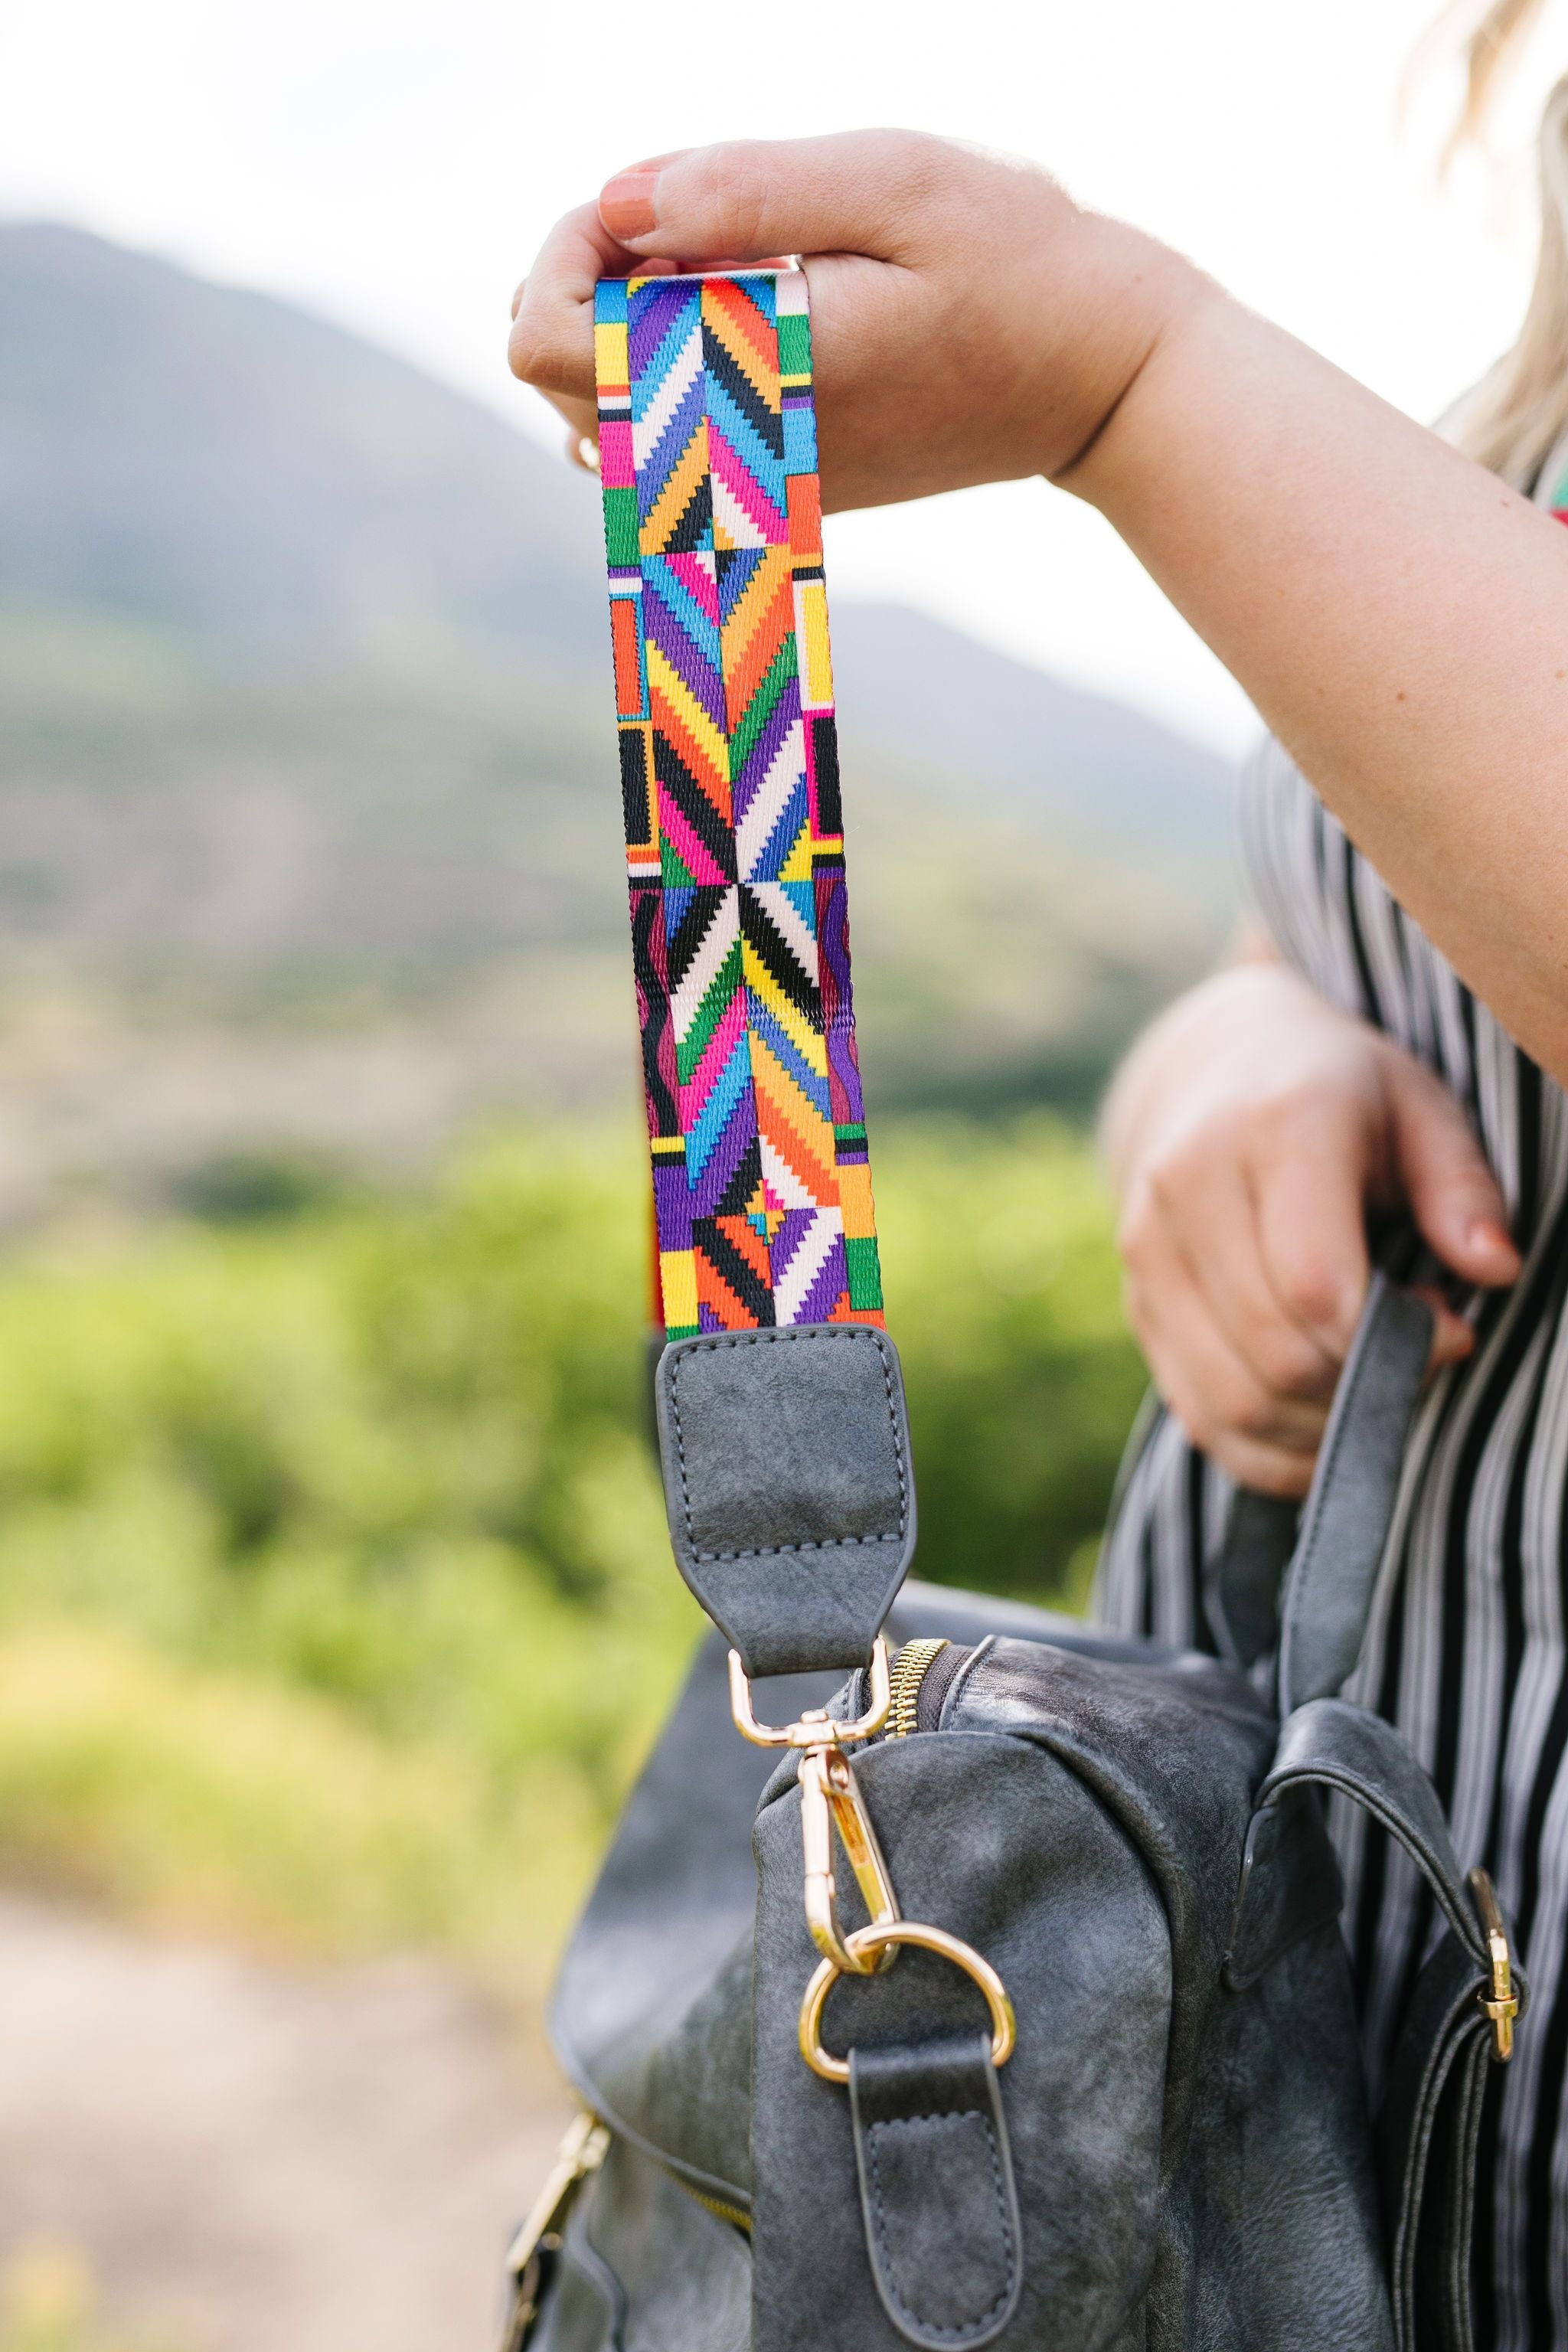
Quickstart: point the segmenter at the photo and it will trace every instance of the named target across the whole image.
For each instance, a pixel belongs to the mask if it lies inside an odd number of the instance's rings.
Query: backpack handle
[[[1286,1570],[1280,1600],[1279,1708],[1284,1717],[1307,1701],[1337,1693],[1354,1669],[1362,1649],[1379,1570],[1397,1503],[1407,1440],[1420,1401],[1429,1359],[1433,1318],[1426,1304],[1380,1273],[1374,1275],[1351,1352],[1342,1373],[1293,1552]]]
[[[1205,1582],[1205,1606],[1224,1650],[1248,1667],[1278,1643],[1279,1712],[1339,1690],[1353,1670],[1362,1648],[1379,1569],[1396,1505],[1406,1443],[1419,1404],[1430,1349],[1432,1317],[1424,1303],[1381,1273],[1375,1273],[1335,1396],[1309,1495],[1300,1511],[1288,1500],[1239,1488],[1234,1497],[1222,1546]]]

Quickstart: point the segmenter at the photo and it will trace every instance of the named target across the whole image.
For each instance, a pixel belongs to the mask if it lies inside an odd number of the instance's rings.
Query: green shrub
[[[95,1249],[33,1246],[0,1267],[0,1851],[42,1869],[49,1855],[121,1901],[178,1908],[178,1888],[224,1919],[318,1921],[328,1940],[454,1939],[470,1948],[551,1933],[682,1671],[700,1621],[671,1567],[649,1444],[642,1244],[645,1171],[631,1137],[504,1138],[473,1150],[422,1200],[325,1199],[281,1221],[164,1225]],[[932,1124],[877,1139],[888,1299],[910,1390],[925,1575],[1051,1599],[1072,1593],[1100,1517],[1140,1381],[1121,1323],[1104,1209],[1082,1145],[1047,1123],[1000,1134]],[[81,1680],[64,1747],[5,1700],[7,1654],[47,1638],[57,1686]],[[268,1738],[299,1751],[279,1783],[293,1828],[258,1838],[246,1811],[267,1801]],[[226,1748],[213,1729],[247,1691],[261,1713]],[[489,1841],[509,1895],[474,1894]],[[410,1794],[419,1779],[445,1795],[427,1816]],[[211,1738],[210,1802],[195,1794]]]
[[[1120,1454],[1144,1380],[1123,1323],[1108,1210],[1098,1174],[1082,1139],[1051,1120],[1037,1118],[1004,1133],[945,1124],[897,1132],[881,1160],[879,1202],[890,1324],[900,1345],[909,1394],[921,1528],[920,1572],[939,1580],[1041,1600],[1082,1599],[1084,1559],[1102,1526]]]

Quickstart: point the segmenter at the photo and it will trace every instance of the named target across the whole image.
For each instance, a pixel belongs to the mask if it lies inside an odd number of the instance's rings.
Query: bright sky
[[[296,297],[465,386],[554,442],[552,422],[503,373],[509,293],[552,215],[637,155],[723,135],[784,136],[880,121],[944,131],[1044,159],[1085,198],[1130,216],[1191,252],[1235,289],[1417,415],[1434,415],[1510,340],[1529,277],[1523,165],[1498,189],[1472,167],[1439,195],[1433,183],[1435,89],[1402,139],[1394,121],[1401,68],[1436,0],[966,0],[957,8],[848,0],[694,12],[605,0],[11,0],[0,15],[0,213],[71,219],[218,276]],[[1246,740],[1248,718],[1238,692],[1095,515],[1035,483],[838,520],[829,560],[837,593],[901,595],[1074,680],[1123,695],[1226,747]],[[1568,0],[1558,0],[1521,81],[1500,148],[1520,152],[1554,61],[1568,62]]]

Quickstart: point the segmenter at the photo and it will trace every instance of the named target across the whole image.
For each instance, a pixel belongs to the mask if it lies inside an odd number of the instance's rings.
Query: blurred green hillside
[[[208,1200],[208,1219],[33,1244],[0,1267],[0,1865],[144,1913],[318,1949],[435,1943],[525,1974],[542,1964],[688,1656],[699,1621],[671,1567],[647,1434],[639,1154],[630,1135],[555,1131],[476,1146],[420,1196],[321,1199],[237,1184]],[[1082,1144],[1038,1118],[1000,1132],[919,1123],[880,1136],[877,1164],[889,1293],[910,1387],[926,1576],[1049,1597],[1079,1595],[1141,1379],[1121,1326],[1104,1207]]]

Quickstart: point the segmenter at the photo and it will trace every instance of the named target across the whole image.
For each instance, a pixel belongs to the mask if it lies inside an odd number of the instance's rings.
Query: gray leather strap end
[[[1358,1662],[1374,1585],[1397,1496],[1406,1438],[1418,1404],[1429,1353],[1432,1317],[1426,1305],[1380,1275],[1375,1275],[1352,1351],[1341,1378],[1282,1598],[1279,1676],[1281,1714],[1340,1689]]]
[[[995,2340],[1014,2315],[1022,2284],[1021,2230],[1007,2135],[987,2037],[976,2032],[907,2048],[855,2048],[850,2056],[850,2097],[867,2248],[879,2296],[895,2328],[907,2341],[930,2352],[971,2352]]]
[[[655,1388],[669,1533],[680,1573],[753,1676],[863,1665],[914,1553],[916,1517],[905,1403],[897,1352],[885,1332],[870,1325],[834,1323],[700,1336],[670,1344],[660,1358]]]

